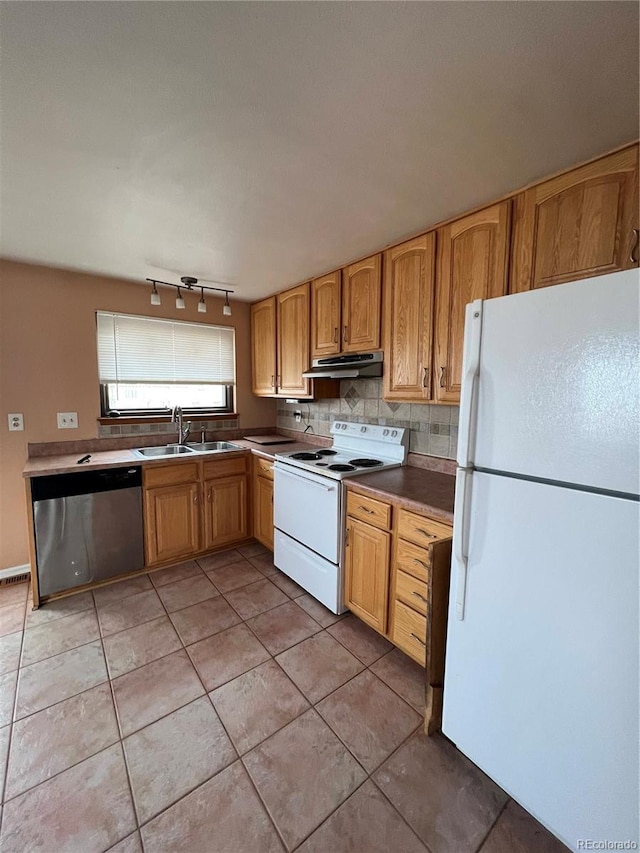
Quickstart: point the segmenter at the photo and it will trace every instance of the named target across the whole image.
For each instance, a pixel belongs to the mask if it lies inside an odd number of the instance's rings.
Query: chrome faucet
[[[172,410],[171,418],[171,422],[176,422],[178,425],[178,445],[184,445],[190,433],[191,421],[188,421],[186,427],[183,427],[183,413],[181,407],[175,405]]]

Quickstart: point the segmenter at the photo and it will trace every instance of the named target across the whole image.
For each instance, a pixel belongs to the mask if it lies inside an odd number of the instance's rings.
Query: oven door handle
[[[276,472],[302,481],[307,484],[310,484],[324,491],[328,492],[335,491],[336,485],[334,484],[327,486],[310,477],[306,477],[303,475],[299,475],[284,469],[283,467],[276,465]]]

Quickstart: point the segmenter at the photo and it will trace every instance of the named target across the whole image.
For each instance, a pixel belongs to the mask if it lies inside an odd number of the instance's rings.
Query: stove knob
[[[396,437],[398,433],[397,434],[397,430],[392,430],[391,435],[391,437]]]
[[[388,436],[389,434],[389,429],[385,428],[383,431],[383,436]]]
[[[367,431],[367,427],[366,426],[362,426],[360,430],[361,433],[365,433]]]

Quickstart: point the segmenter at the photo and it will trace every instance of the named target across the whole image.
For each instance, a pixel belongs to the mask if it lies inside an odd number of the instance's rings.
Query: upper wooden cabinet
[[[290,397],[310,396],[310,381],[302,378],[302,373],[309,368],[310,354],[310,287],[307,283],[278,294],[276,298],[277,310],[277,359],[278,367],[276,380],[278,395]]]
[[[380,349],[381,343],[381,255],[378,254],[347,267],[343,271],[342,326],[342,352],[365,352]]]
[[[613,272],[638,265],[638,146],[635,145],[532,187],[517,197],[514,224],[514,247],[512,264],[511,291],[517,292]]]
[[[465,312],[466,304],[475,300],[491,298],[506,294],[508,268],[511,201],[505,201],[458,220],[438,230],[438,257],[436,299],[436,330],[434,396],[437,403],[458,403],[460,399]]]
[[[252,380],[252,392],[258,396],[273,396],[276,391],[276,296],[251,305]]]
[[[435,233],[432,232],[388,250],[385,254],[384,312],[384,338],[385,366],[383,380],[383,395],[385,399],[426,400],[431,398],[432,376],[432,341],[434,294],[435,248]]]
[[[341,345],[340,329],[341,323],[341,271],[338,270],[311,282],[311,357],[319,357],[339,353]]]

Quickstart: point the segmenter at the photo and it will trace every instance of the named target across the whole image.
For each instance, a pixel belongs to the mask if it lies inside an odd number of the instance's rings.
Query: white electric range
[[[373,424],[359,424],[337,421],[332,424],[333,446],[305,452],[291,451],[276,454],[274,504],[274,561],[276,566],[336,614],[344,612],[344,568],[343,535],[345,502],[343,479],[406,464],[408,430]]]

